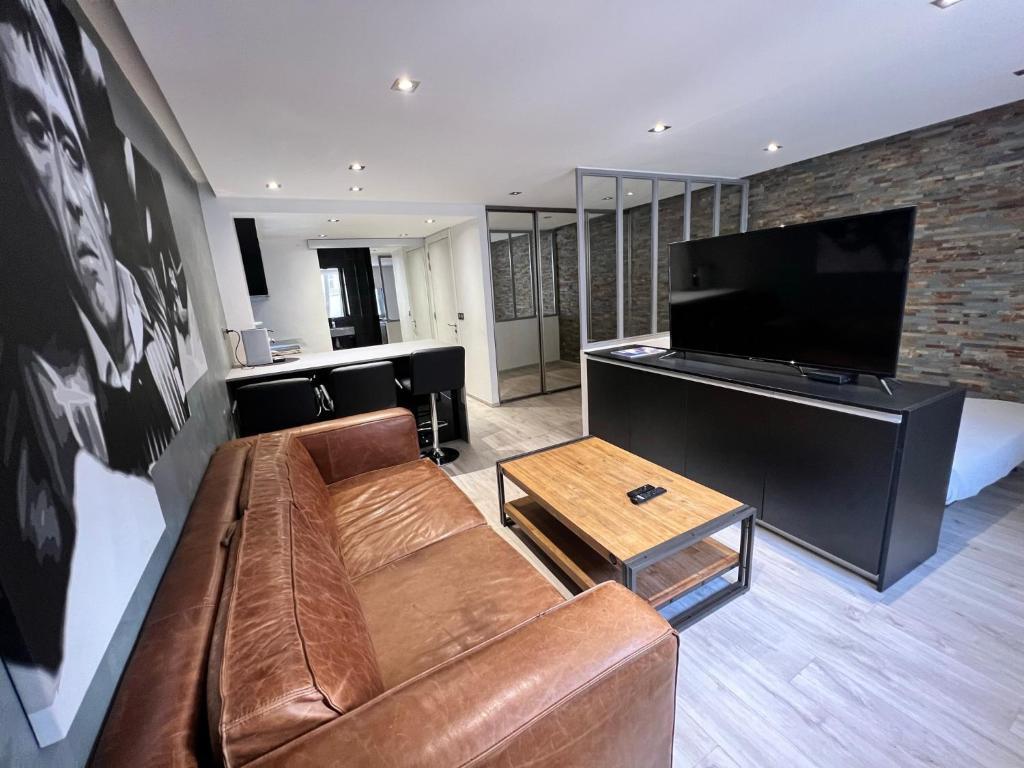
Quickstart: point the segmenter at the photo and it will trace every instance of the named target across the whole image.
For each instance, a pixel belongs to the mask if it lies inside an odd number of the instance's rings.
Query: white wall
[[[400,318],[400,307],[397,296],[397,291],[395,282],[393,262],[383,264],[375,264],[373,268],[374,281],[376,288],[383,288],[387,310],[389,317],[380,318],[386,320],[392,320]]]
[[[485,213],[482,208],[476,218],[451,228],[451,243],[457,296],[459,305],[458,310],[464,316],[459,322],[459,336],[466,351],[466,389],[469,394],[490,404],[498,404],[498,387],[494,355],[494,328],[491,298],[491,286],[486,237]]]
[[[495,336],[497,352],[497,366],[500,371],[539,363],[537,321],[535,317],[495,323]],[[549,362],[558,360],[560,356],[559,345],[559,325],[557,316],[544,317],[545,360]]]
[[[288,238],[259,238],[268,288],[268,297],[251,297],[252,315],[267,328],[272,330],[271,337],[278,339],[299,339],[305,352],[323,352],[332,350],[327,314],[325,307],[317,251],[307,249],[305,241]]]
[[[253,328],[254,320],[233,218],[230,207],[215,196],[207,184],[200,188],[200,201],[219,291],[224,309],[226,327],[237,330]]]
[[[402,329],[400,321],[388,321],[386,325],[388,343],[394,343],[403,341]]]
[[[392,256],[396,290],[399,308],[399,317],[402,340],[415,340],[412,324],[412,317],[406,270],[404,250],[400,252],[395,252]]]

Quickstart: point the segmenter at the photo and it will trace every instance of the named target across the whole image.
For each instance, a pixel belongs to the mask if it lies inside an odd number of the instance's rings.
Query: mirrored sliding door
[[[489,210],[488,216],[496,346],[500,398],[502,402],[579,386],[578,254],[575,215],[572,211],[525,211],[521,209]]]

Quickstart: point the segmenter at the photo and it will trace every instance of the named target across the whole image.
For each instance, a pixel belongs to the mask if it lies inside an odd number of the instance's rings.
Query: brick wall
[[[554,259],[552,249],[554,245],[553,230],[542,230],[539,234],[540,240],[539,245],[540,271],[542,299],[542,305],[545,316],[549,316],[555,313],[556,304],[555,285],[557,274],[553,275]]]
[[[492,241],[490,245],[490,252],[492,268],[492,285],[495,317],[496,321],[502,321],[514,319],[515,315],[512,287],[512,274],[509,264],[509,249],[507,237],[499,240]]]
[[[509,257],[509,245],[507,237],[491,242],[492,282],[496,321],[502,321],[534,315],[534,297],[531,273],[529,239],[528,235],[517,235],[512,237],[512,261],[510,270]]]
[[[1003,399],[1024,400],[1024,100],[1018,102],[797,163],[750,177],[749,228],[753,229],[916,204],[918,211],[900,358],[899,377],[939,383],[956,382],[985,395]]]
[[[560,227],[554,230],[556,271],[559,290],[559,327],[560,355],[561,359],[578,363],[580,345],[578,271],[578,249],[575,225]]]

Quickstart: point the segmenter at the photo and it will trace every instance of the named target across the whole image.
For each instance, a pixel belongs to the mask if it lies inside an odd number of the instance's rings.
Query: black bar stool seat
[[[336,417],[355,415],[395,407],[396,401],[394,366],[389,360],[334,368],[329,375],[329,387]]]
[[[440,446],[437,398],[439,394],[460,389],[464,386],[465,366],[465,349],[459,346],[414,351],[409,358],[410,376],[399,381],[402,388],[414,396],[430,395],[432,446],[422,452],[423,456],[430,459],[439,465],[446,464],[457,459],[460,453],[454,448]]]
[[[264,382],[257,382],[240,386],[235,391],[235,403],[238,415],[239,435],[243,437],[295,427],[314,422],[319,418],[320,409],[312,382],[306,378],[290,378]]]

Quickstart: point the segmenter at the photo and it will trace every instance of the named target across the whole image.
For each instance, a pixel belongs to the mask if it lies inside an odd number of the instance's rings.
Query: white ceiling
[[[338,216],[340,222],[332,223],[327,220],[332,217],[321,214],[295,213],[262,213],[254,215],[260,238],[279,238],[318,239],[319,234],[325,234],[330,239],[393,239],[401,237],[422,238],[467,220],[468,217],[436,216],[430,224],[425,220],[432,217],[411,215],[351,214]]]
[[[740,176],[1023,98],[1024,79],[1011,74],[1024,66],[1024,2],[1020,0],[966,0],[943,11],[924,0],[790,0],[763,3],[749,0],[517,0],[344,0],[115,0],[216,193],[222,196],[392,200],[564,206],[573,204],[572,168],[582,165]],[[400,73],[423,82],[416,94],[401,94],[388,88]],[[646,131],[658,119],[674,127],[659,136]],[[361,175],[346,170],[355,159],[369,166]],[[778,154],[762,151],[770,140],[784,145]],[[264,189],[271,178],[284,184],[276,194]],[[347,191],[353,183],[366,187],[360,194]]]

